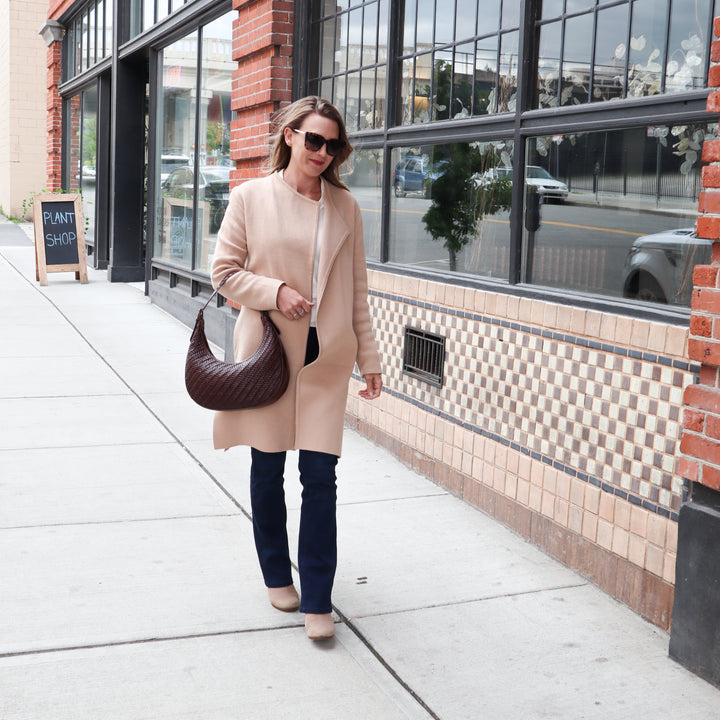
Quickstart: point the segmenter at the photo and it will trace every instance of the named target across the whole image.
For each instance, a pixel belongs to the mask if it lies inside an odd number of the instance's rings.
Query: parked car
[[[568,193],[568,188],[566,184],[552,177],[548,171],[541,167],[535,165],[526,167],[526,186],[536,188],[538,193],[542,196],[544,200],[554,199],[560,201],[566,200]],[[479,186],[499,177],[509,177],[512,181],[513,171],[511,167],[495,167],[483,173],[478,181]]]
[[[198,168],[198,177],[197,194],[200,199],[209,202],[211,213],[209,223],[210,232],[215,233],[219,228],[229,201],[229,193],[230,167],[224,166],[206,166]],[[190,166],[183,166],[172,171],[162,183],[162,195],[178,198],[193,198],[196,192],[194,181],[194,168]]]
[[[179,167],[188,166],[190,162],[189,156],[181,153],[176,154],[172,153],[166,153],[161,155],[161,182],[164,182],[172,171]]]
[[[429,197],[432,181],[442,175],[448,160],[441,160],[433,165],[425,158],[418,156],[408,156],[400,161],[396,166],[393,173],[393,189],[396,197],[405,197],[408,192],[419,192],[425,197]]]
[[[712,241],[697,237],[694,227],[668,230],[638,237],[632,244],[625,262],[623,277],[623,297],[651,302],[689,305],[693,286],[692,281],[693,269],[695,265],[710,264]]]

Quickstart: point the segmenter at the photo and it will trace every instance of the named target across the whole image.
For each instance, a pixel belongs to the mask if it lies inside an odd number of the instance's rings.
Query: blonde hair
[[[336,108],[329,102],[317,96],[308,96],[293,103],[281,111],[276,120],[278,130],[273,141],[267,167],[269,174],[283,170],[288,167],[291,156],[291,151],[284,138],[284,132],[286,128],[299,129],[306,117],[314,113],[337,122],[339,132],[338,139],[345,142],[344,148],[331,162],[322,175],[328,182],[343,189],[348,189],[339,176],[339,169],[352,153],[353,149],[348,139],[342,116]]]

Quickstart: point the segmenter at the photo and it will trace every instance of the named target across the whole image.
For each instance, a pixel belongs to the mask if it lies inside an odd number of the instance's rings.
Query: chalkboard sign
[[[45,196],[37,195],[34,199],[34,223],[36,258],[36,279],[43,285],[47,285],[47,272],[75,272],[75,277],[83,283],[87,283],[87,260],[84,233],[84,225],[80,194],[54,194]]]

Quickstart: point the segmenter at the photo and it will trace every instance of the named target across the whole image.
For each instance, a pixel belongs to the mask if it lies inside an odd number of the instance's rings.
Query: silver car
[[[546,170],[539,166],[531,165],[526,167],[526,174],[525,181],[527,187],[535,188],[538,193],[545,200],[553,199],[561,202],[568,198],[568,188],[566,184],[555,178]],[[512,180],[513,174],[512,168],[498,166],[487,171],[480,176],[477,184],[481,185],[498,178],[507,177]]]
[[[694,228],[680,228],[638,237],[632,244],[625,262],[623,278],[623,297],[650,302],[672,304],[689,306],[693,287],[693,270],[696,265],[710,264],[712,241],[697,237]]]

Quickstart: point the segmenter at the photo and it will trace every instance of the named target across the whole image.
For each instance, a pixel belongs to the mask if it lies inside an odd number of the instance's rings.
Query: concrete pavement
[[[255,557],[249,511],[247,449],[221,453],[211,449],[211,413],[192,404],[183,388],[183,366],[190,330],[144,298],[141,285],[108,284],[103,272],[89,270],[90,283],[82,286],[71,273],[50,274],[47,288],[37,285],[32,244],[0,219],[0,673],[0,720],[278,719],[379,720],[440,718],[444,720],[678,718],[704,720],[720,715],[720,692],[667,658],[668,636],[493,520],[424,479],[354,432],[347,431],[339,473],[339,564],[335,593],[337,632],[334,641],[313,644],[305,637],[302,615],[278,613],[268,604]],[[292,539],[298,531],[299,488],[291,452],[287,486]]]

